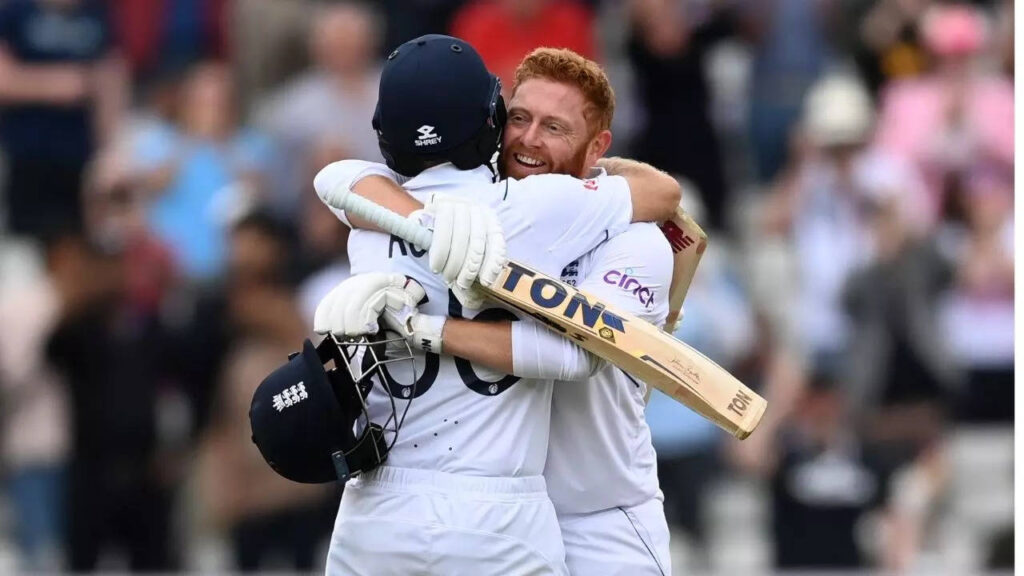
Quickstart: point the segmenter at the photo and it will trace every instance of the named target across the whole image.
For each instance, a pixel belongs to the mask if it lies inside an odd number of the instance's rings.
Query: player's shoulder
[[[608,244],[613,247],[622,247],[640,252],[655,254],[663,253],[671,256],[671,247],[658,225],[651,222],[633,222],[623,232],[609,239]]]
[[[535,189],[559,185],[564,185],[576,182],[582,184],[581,180],[570,175],[560,174],[548,173],[531,175],[521,179],[513,178],[507,178],[501,181],[511,190],[520,189]]]
[[[624,181],[621,177],[604,175],[583,179],[569,175],[549,173],[532,175],[522,179],[510,178],[502,181],[506,185],[510,198],[513,193],[524,197],[539,196],[544,199],[546,194],[555,193],[578,194],[581,200],[589,195],[601,196],[604,191],[611,193],[625,188]],[[546,196],[549,200],[552,196]]]
[[[630,266],[648,270],[655,276],[659,275],[660,271],[671,270],[673,259],[671,247],[656,224],[650,223],[633,223],[623,232],[610,238],[595,249],[593,257],[598,266],[606,266],[624,262]]]

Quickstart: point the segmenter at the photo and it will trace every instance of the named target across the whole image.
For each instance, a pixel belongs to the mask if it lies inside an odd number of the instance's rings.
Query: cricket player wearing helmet
[[[670,574],[669,537],[657,475],[656,458],[644,417],[646,386],[532,322],[494,321],[486,322],[430,316],[417,310],[398,311],[384,307],[385,321],[437,326],[444,352],[517,377],[560,380],[554,388],[550,440],[544,474],[559,520],[570,571],[575,574]],[[610,144],[614,95],[606,77],[597,64],[567,50],[541,48],[526,57],[518,69],[509,108],[500,163],[502,175],[517,180],[555,172],[581,177],[602,175],[607,170],[620,173],[657,171],[650,167],[623,159],[600,159]],[[635,223],[562,269],[562,278],[659,326],[665,321],[672,270],[672,253],[662,233],[651,223]],[[406,333],[412,345],[423,336],[415,329]]]
[[[396,403],[408,409],[403,424],[394,431],[385,463],[349,481],[339,509],[328,560],[328,574],[566,574],[567,570],[557,518],[542,475],[547,452],[553,380],[498,374],[444,353],[443,334],[447,317],[502,321],[518,317],[503,308],[481,309],[483,302],[463,281],[493,281],[507,254],[553,276],[594,246],[626,229],[631,220],[667,217],[678,202],[678,185],[661,173],[602,177],[593,182],[555,174],[496,182],[490,162],[499,143],[506,116],[497,78],[488,73],[472,46],[449,36],[430,35],[402,44],[385,63],[374,122],[388,167],[356,162],[334,163],[319,173],[313,185],[329,207],[337,190],[374,174],[401,181],[418,202],[429,201],[426,212],[433,220],[435,238],[448,238],[448,254],[425,252],[395,237],[366,229],[354,229],[348,244],[353,276],[334,289],[317,308],[314,329],[343,339],[391,330],[415,341],[415,367],[389,365],[367,390],[366,403],[370,422],[386,419]],[[392,322],[384,310],[421,314],[424,321]],[[461,219],[471,230],[468,240],[456,224]],[[479,212],[464,220],[467,205]],[[645,188],[643,197],[632,189]]]

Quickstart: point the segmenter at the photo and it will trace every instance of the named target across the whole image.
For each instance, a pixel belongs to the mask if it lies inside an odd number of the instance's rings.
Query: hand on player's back
[[[433,240],[428,253],[431,271],[441,276],[462,305],[467,308],[478,309],[482,307],[486,297],[474,283],[478,282],[488,286],[494,282],[507,262],[507,252],[503,230],[493,209],[466,199],[436,194],[426,204],[420,216],[421,222],[433,228]]]

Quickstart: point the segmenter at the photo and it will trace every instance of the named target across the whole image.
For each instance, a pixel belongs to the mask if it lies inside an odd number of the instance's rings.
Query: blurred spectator
[[[780,441],[781,453],[770,475],[774,564],[777,569],[847,569],[866,568],[870,565],[858,544],[857,529],[865,514],[879,505],[883,492],[883,483],[851,429],[845,413],[842,383],[826,372],[813,376],[798,402],[791,421],[783,430]]]
[[[808,94],[802,131],[795,136],[796,152],[768,204],[765,221],[768,233],[791,238],[796,268],[796,291],[800,296],[787,320],[795,323],[800,346],[805,354],[816,361],[836,360],[842,354],[849,339],[848,328],[840,301],[841,291],[850,274],[867,263],[874,248],[867,213],[877,194],[899,194],[898,210],[907,220],[920,211],[921,186],[912,171],[879,151],[864,149],[872,133],[873,110],[869,96],[857,81],[845,74],[823,78]]]
[[[886,333],[875,322],[909,315],[920,323],[920,312],[928,310],[927,303],[918,304],[911,314],[898,314],[890,309],[872,312],[869,321],[863,313],[850,319],[844,306],[844,293],[851,276],[870,264],[876,256],[918,240],[926,231],[919,217],[923,186],[913,170],[888,155],[865,147],[872,137],[873,111],[869,95],[860,83],[846,74],[828,75],[817,83],[807,96],[803,120],[793,139],[794,153],[752,230],[761,230],[747,240],[753,293],[760,312],[764,315],[770,346],[764,366],[765,396],[773,407],[755,438],[737,445],[734,453],[740,466],[753,471],[764,471],[779,457],[774,446],[777,430],[791,417],[805,379],[806,366],[839,374],[844,385],[854,387],[843,395],[846,401],[860,400],[862,406],[880,388],[878,371],[887,369]],[[848,363],[861,370],[856,377],[838,372]],[[899,222],[899,238],[878,223]],[[845,362],[852,346],[858,351],[855,362]],[[865,283],[864,298],[873,296],[873,284]],[[887,220],[879,220],[878,213],[892,216]],[[929,355],[935,347],[926,346]]]
[[[985,23],[977,10],[964,5],[939,5],[927,12],[921,23],[925,43],[936,62],[934,70],[922,78],[895,82],[884,91],[877,142],[881,147],[913,163],[923,174],[930,194],[928,212],[934,222],[940,217],[950,191],[974,164],[993,163],[1009,170],[1013,164],[1013,86],[1010,80],[979,68],[978,58],[988,44]]]
[[[899,207],[897,189],[890,189],[888,195],[880,195],[870,210],[875,249],[872,263],[849,278],[843,300],[852,324],[846,361],[850,391],[850,410],[862,427],[864,441],[874,458],[889,491],[881,539],[883,546],[881,562],[883,569],[900,572],[912,567],[919,553],[927,524],[946,485],[947,470],[943,440],[946,429],[945,411],[952,393],[961,384],[937,320],[940,299],[951,283],[949,264],[939,253],[931,239],[913,235]]]
[[[234,102],[234,89],[228,68],[220,63],[204,62],[191,69],[182,89],[177,125],[155,124],[136,137],[133,162],[143,178],[162,172],[170,175],[166,188],[156,191],[149,214],[150,224],[155,234],[172,249],[185,276],[193,281],[208,281],[221,273],[225,250],[224,222],[235,204],[246,201],[245,196],[259,197],[265,194],[268,174],[274,164],[271,143],[259,134],[240,125]]]
[[[379,0],[377,4],[382,5],[386,23],[382,56],[386,56],[395,48],[407,41],[426,34],[437,33],[446,33],[456,12],[468,0]]]
[[[87,171],[84,191],[86,230],[109,245],[117,245],[124,251],[127,297],[138,308],[148,314],[158,314],[170,293],[177,287],[178,273],[171,250],[156,237],[149,228],[146,216],[145,190],[152,185],[130,170],[128,154],[113,146],[98,152]]]
[[[3,407],[2,453],[5,471],[5,483],[14,514],[14,535],[20,557],[19,569],[28,572],[50,572],[60,569],[64,540],[63,526],[66,467],[69,448],[69,421],[66,387],[45,360],[46,341],[64,309],[79,307],[83,294],[80,278],[88,274],[74,253],[77,248],[70,235],[54,235],[46,247],[46,274],[29,279],[21,286],[4,293],[0,302],[0,403]]]
[[[805,0],[749,0],[744,2],[743,17],[745,34],[752,40],[755,52],[750,90],[750,130],[758,177],[761,182],[771,181],[786,163],[791,128],[798,119],[806,92],[831,62],[833,56],[829,40],[831,24],[834,18],[837,0],[823,0],[812,2]]]
[[[719,147],[710,119],[710,95],[705,70],[705,57],[714,43],[732,32],[734,17],[725,10],[708,8],[704,2],[674,2],[667,0],[633,0],[631,4],[633,23],[629,54],[636,76],[638,96],[643,108],[643,121],[632,143],[633,156],[661,169],[684,176],[695,184],[708,216],[701,224],[710,229],[723,229],[728,196]]]
[[[925,403],[930,411],[942,408],[948,395],[958,384],[957,374],[939,328],[937,312],[940,299],[952,281],[952,271],[931,240],[915,238],[897,209],[893,197],[879,199],[869,210],[873,211],[871,233],[874,238],[874,257],[866,266],[850,275],[843,288],[842,301],[850,320],[849,354],[850,386],[855,392],[850,399],[871,418],[878,409]],[[924,434],[925,423],[919,421],[920,433]]]
[[[956,279],[952,292],[944,303],[940,319],[948,346],[958,363],[966,372],[965,389],[955,402],[959,418],[971,422],[1013,423],[1014,353],[1014,228],[1012,175],[1003,171],[978,167],[968,178],[962,195],[964,222],[946,224],[941,236],[956,266]]]
[[[371,122],[377,100],[377,91],[380,72],[376,54],[380,34],[379,25],[369,8],[355,3],[345,2],[321,8],[313,22],[310,49],[316,67],[271,94],[258,114],[260,125],[282,145],[287,156],[285,186],[280,196],[273,199],[282,212],[294,215],[301,204],[299,194],[310,186],[305,164],[315,150],[332,147],[333,155],[327,162],[348,158],[356,158],[383,162]]]
[[[226,24],[228,0],[121,0],[112,3],[117,33],[134,78],[145,77],[169,66],[180,67],[203,58],[224,58],[227,51]]]
[[[314,10],[314,3],[310,0],[234,0],[229,3],[228,34],[231,45],[230,51],[238,85],[238,103],[241,111],[250,111],[254,103],[285,81],[306,68],[309,63],[308,44],[308,33]]]
[[[171,570],[178,565],[171,536],[171,516],[174,478],[167,474],[157,426],[158,401],[164,366],[161,328],[154,317],[127,299],[124,254],[113,247],[101,245],[83,236],[72,237],[69,254],[80,273],[74,283],[79,295],[76,306],[65,306],[47,346],[47,356],[68,384],[71,401],[73,449],[69,475],[68,532],[69,570],[86,572],[96,569],[112,546],[119,546],[127,555],[131,570]]]
[[[112,138],[122,114],[126,95],[126,83],[122,63],[115,53],[106,3],[99,0],[10,0],[0,4],[0,146],[8,161],[6,192],[8,228],[12,233],[43,237],[48,229],[81,226],[82,207],[80,192],[83,170],[96,145]]]
[[[594,35],[595,15],[590,7],[577,0],[472,0],[459,10],[452,23],[451,34],[468,42],[476,48],[490,71],[501,78],[504,97],[509,98],[514,78],[514,71],[523,58],[534,49],[540,47],[568,48],[592,60],[598,60]]]
[[[860,22],[853,53],[862,76],[872,94],[876,94],[881,87],[892,81],[918,76],[924,72],[929,58],[918,24],[926,9],[932,4],[932,0],[868,0],[855,3],[862,8],[851,14],[851,21]]]
[[[293,292],[287,281],[288,240],[281,226],[268,216],[257,213],[243,218],[232,230],[227,296],[232,334],[232,341],[218,389],[216,409],[204,445],[203,468],[206,505],[216,523],[230,532],[236,567],[247,572],[271,566],[268,562],[278,554],[284,555],[284,565],[288,570],[312,571],[318,560],[316,554],[330,533],[335,507],[328,498],[332,491],[331,487],[300,485],[285,480],[268,467],[251,440],[248,413],[253,393],[262,379],[282,361],[309,332],[295,305]]]

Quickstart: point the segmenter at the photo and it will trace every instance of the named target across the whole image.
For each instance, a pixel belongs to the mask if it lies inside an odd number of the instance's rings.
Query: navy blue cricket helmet
[[[302,352],[290,355],[288,361],[265,378],[254,393],[249,414],[253,441],[269,465],[281,476],[300,483],[323,483],[338,480],[345,482],[353,475],[373,469],[385,460],[389,449],[381,426],[370,422],[366,416],[364,393],[347,368],[340,365],[346,361],[338,345],[331,337],[327,337],[316,347],[306,338]],[[325,364],[333,360],[336,367],[327,371]],[[361,427],[358,437],[355,430]]]
[[[450,36],[430,34],[409,41],[396,48],[388,57],[383,68],[379,88],[378,102],[372,124],[378,136],[379,147],[389,167],[406,176],[414,176],[437,161],[450,161],[460,169],[466,170],[489,164],[500,146],[502,130],[507,116],[499,78],[490,73],[474,48],[463,40]]]

